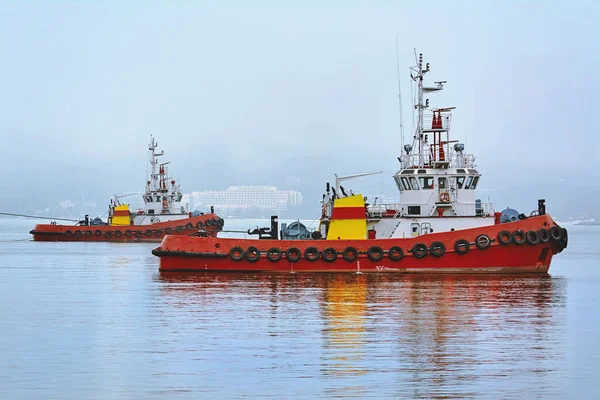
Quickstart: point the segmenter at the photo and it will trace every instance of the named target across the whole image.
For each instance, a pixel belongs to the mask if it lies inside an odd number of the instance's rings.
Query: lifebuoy
[[[125,236],[127,237],[131,237],[132,235],[132,231],[130,230],[126,230],[125,232]]]
[[[526,241],[526,237],[522,230],[515,230],[512,234],[512,240],[514,244],[520,245],[524,244]]]
[[[327,248],[322,251],[322,258],[327,262],[333,262],[336,260],[337,256],[337,252],[334,248],[330,247]]]
[[[260,252],[256,247],[252,246],[251,246],[246,250],[245,255],[245,257],[248,261],[253,263],[258,261],[260,258]]]
[[[358,256],[358,252],[355,247],[349,246],[342,252],[342,255],[345,260],[349,262],[353,262]]]
[[[147,236],[151,236],[153,232],[151,229],[147,229],[145,232],[146,237]]]
[[[548,230],[544,228],[541,228],[538,232],[539,238],[541,243],[546,243],[550,240],[550,236]]]
[[[448,192],[442,192],[440,195],[440,201],[444,203],[446,203],[450,202],[450,196]]]
[[[457,254],[462,255],[466,254],[469,252],[470,248],[470,243],[468,240],[464,239],[460,239],[455,242],[454,249]]]
[[[168,227],[170,228],[166,228],[165,231],[166,234],[171,234],[172,232],[172,228]]]
[[[76,230],[74,233],[74,236],[78,238],[82,237],[82,232],[80,230]]]
[[[427,254],[428,253],[428,249],[426,245],[422,243],[416,243],[412,248],[412,252],[415,257],[415,258],[420,259],[424,258]]]
[[[538,232],[534,230],[531,230],[526,233],[526,240],[529,245],[535,245],[539,244],[540,240],[540,237]]]
[[[67,236],[69,236],[69,237],[73,235],[72,231],[68,230],[66,230],[64,234]]]
[[[280,260],[282,255],[282,253],[280,249],[276,248],[272,248],[267,251],[266,256],[267,259],[272,262],[276,262]]]
[[[240,247],[237,246],[232,248],[231,249],[229,252],[229,257],[234,261],[241,261],[244,257],[244,250]]]
[[[286,259],[291,262],[296,262],[300,260],[302,254],[300,250],[298,248],[292,247],[287,250],[285,254],[286,254]]]
[[[100,237],[102,235],[102,231],[100,230],[96,230],[94,233],[94,234],[96,237]]]
[[[397,246],[392,246],[388,251],[388,257],[393,261],[399,261],[404,257],[404,253],[401,247]]]
[[[92,235],[92,231],[86,230],[88,231],[85,231],[84,235],[87,237],[91,237]]]
[[[485,250],[489,248],[491,245],[491,239],[485,234],[481,234],[476,237],[475,242],[476,247],[481,250]]]
[[[559,241],[561,239],[562,235],[561,229],[558,226],[554,225],[556,226],[552,226],[549,231],[551,239],[555,241]]]
[[[503,230],[498,233],[498,238],[497,236],[498,242],[502,245],[509,245],[512,241],[512,236],[510,232],[506,230]]]
[[[156,237],[158,237],[162,236],[162,233],[160,229],[157,230],[156,229],[154,233]]]
[[[380,261],[384,256],[384,252],[382,248],[378,246],[372,246],[367,250],[367,254],[368,258],[372,261]]]
[[[313,246],[306,248],[304,252],[304,257],[309,261],[314,261],[318,259],[320,255],[320,254],[317,248]]]
[[[122,232],[120,230],[116,230],[114,234],[115,234],[116,237],[120,237],[122,236]]]
[[[436,257],[440,257],[444,255],[446,250],[445,246],[442,242],[436,241],[430,245],[430,250],[429,250],[432,256]]]

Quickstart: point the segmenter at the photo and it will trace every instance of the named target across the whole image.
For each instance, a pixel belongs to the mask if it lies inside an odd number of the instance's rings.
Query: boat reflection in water
[[[504,394],[523,395],[535,385],[535,393],[559,394],[560,390],[553,383],[565,357],[566,329],[566,279],[552,276],[496,275],[467,276],[461,275],[429,276],[372,274],[360,275],[325,274],[295,275],[192,274],[163,272],[158,275],[163,302],[197,311],[205,330],[216,330],[247,341],[233,343],[249,378],[277,380],[292,376],[314,379],[316,393],[363,396],[377,395],[431,397],[450,395],[462,397],[483,395],[499,385],[511,387]],[[225,352],[232,343],[215,341],[209,343]],[[264,367],[270,369],[269,378],[259,378]]]

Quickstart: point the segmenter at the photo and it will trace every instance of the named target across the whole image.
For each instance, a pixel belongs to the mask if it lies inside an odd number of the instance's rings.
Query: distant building
[[[280,214],[291,208],[302,205],[302,193],[291,190],[280,190],[274,186],[231,186],[225,190],[219,191],[214,191],[210,190],[201,192],[193,192],[187,196],[189,199],[190,209],[206,210],[212,206],[215,208],[215,212],[224,216],[254,216],[272,214]]]

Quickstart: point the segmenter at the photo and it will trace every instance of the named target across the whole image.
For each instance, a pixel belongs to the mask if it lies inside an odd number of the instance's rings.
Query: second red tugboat
[[[130,210],[128,204],[122,204],[118,197],[110,201],[107,222],[103,222],[99,217],[91,220],[87,216],[76,225],[48,224],[39,224],[30,232],[33,236],[34,241],[100,241],[123,242],[160,242],[165,235],[188,235],[203,230],[210,234],[215,235],[223,229],[224,221],[211,211],[210,213],[190,212],[182,202],[183,196],[179,186],[174,179],[169,177],[167,169],[168,162],[160,162],[158,158],[164,155],[164,151],[157,152],[158,143],[152,137],[149,145],[151,173],[143,195],[144,209]]]
[[[404,154],[399,157],[400,169],[394,176],[402,201],[394,204],[368,204],[362,195],[347,195],[340,182],[351,177],[336,178],[335,189],[328,185],[324,197],[319,229],[312,233],[312,239],[294,240],[279,240],[277,218],[273,217],[271,229],[262,230],[261,240],[202,237],[167,236],[152,253],[160,258],[160,270],[213,271],[341,272],[456,273],[547,273],[553,256],[567,247],[568,235],[546,212],[544,200],[539,200],[537,209],[528,216],[511,209],[496,213],[491,204],[480,202],[475,195],[481,175],[476,168],[474,155],[464,153],[464,145],[449,137],[452,107],[434,109],[428,114],[429,102],[423,94],[441,91],[445,82],[441,81],[426,87],[423,82],[424,75],[430,71],[429,63],[424,65],[421,54],[411,74],[417,93],[415,108],[418,112],[413,143],[403,146]]]

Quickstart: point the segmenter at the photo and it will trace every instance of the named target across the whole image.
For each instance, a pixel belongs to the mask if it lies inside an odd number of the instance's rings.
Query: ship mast
[[[425,154],[427,150],[427,137],[424,133],[424,110],[429,107],[429,99],[424,99],[423,92],[436,92],[442,90],[444,81],[436,82],[436,86],[432,87],[423,87],[423,79],[425,74],[430,71],[430,64],[426,63],[423,69],[423,56],[421,52],[417,59],[415,51],[415,56],[417,65],[411,68],[411,77],[417,84],[417,90],[416,103],[414,107],[418,112],[417,121],[413,145],[410,149],[405,148],[408,154],[415,146],[418,153],[418,161],[416,164],[419,168],[423,168],[425,165]]]
[[[159,153],[155,151],[158,146],[158,144],[154,139],[151,134],[151,142],[149,145],[150,156],[151,172],[149,191],[155,192],[159,190],[159,175],[157,172],[157,167],[159,163],[157,157],[164,155],[164,150]]]

